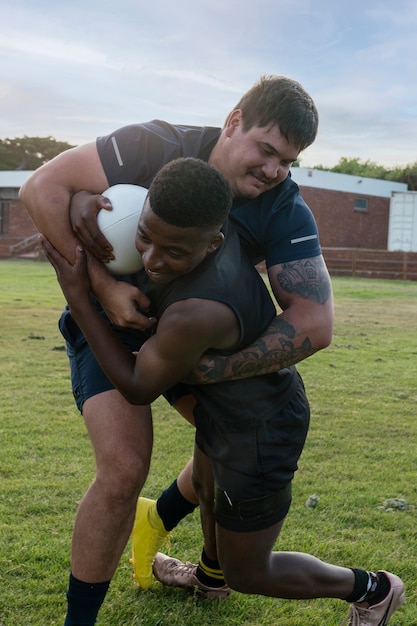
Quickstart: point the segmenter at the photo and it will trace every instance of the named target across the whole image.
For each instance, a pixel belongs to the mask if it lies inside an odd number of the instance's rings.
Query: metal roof
[[[291,169],[291,175],[294,181],[301,187],[310,187],[335,191],[353,193],[363,196],[376,196],[390,198],[394,192],[405,192],[409,189],[407,184],[379,179],[350,175],[311,168],[295,167]]]

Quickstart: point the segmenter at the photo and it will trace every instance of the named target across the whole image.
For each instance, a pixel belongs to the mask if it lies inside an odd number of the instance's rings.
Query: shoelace
[[[174,561],[174,562],[168,564],[166,570],[170,574],[171,570],[175,570],[176,574],[184,578],[195,574],[197,567],[196,565],[189,562],[185,562],[179,564]]]
[[[370,613],[370,608],[360,607],[356,605],[352,604],[349,613],[343,622],[341,626],[364,626],[365,622],[363,620],[366,616],[367,613]]]

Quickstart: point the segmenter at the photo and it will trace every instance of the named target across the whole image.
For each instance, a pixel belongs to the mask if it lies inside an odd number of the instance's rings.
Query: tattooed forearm
[[[285,312],[273,320],[266,332],[247,348],[230,356],[214,356],[204,355],[186,382],[192,384],[206,384],[267,374],[295,364],[310,356],[327,345],[331,339],[333,316],[333,307],[331,283],[325,263],[322,256],[298,260],[274,266],[268,270],[271,284],[279,302]]]
[[[276,317],[263,335],[247,348],[233,355],[227,357],[206,355],[200,361],[186,381],[191,384],[206,384],[229,380],[233,380],[266,374],[285,368],[302,360],[314,353],[310,340],[306,337],[300,346],[296,346],[293,340],[296,334],[293,326],[280,317]]]
[[[308,259],[299,260],[283,264],[280,273],[275,276],[281,288],[288,293],[297,295],[306,299],[311,299],[323,305],[331,296],[331,287],[326,267],[321,256]]]

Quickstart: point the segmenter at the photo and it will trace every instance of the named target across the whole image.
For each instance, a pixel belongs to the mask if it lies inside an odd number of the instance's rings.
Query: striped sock
[[[345,600],[350,603],[355,602],[366,602],[370,604],[377,604],[389,593],[390,585],[388,579],[380,572],[376,573],[354,568],[351,568],[355,576],[354,590]]]
[[[218,561],[208,559],[208,558],[203,547],[203,549],[197,569],[196,575],[199,581],[205,585],[211,587],[221,587],[225,585],[225,581],[223,572]]]

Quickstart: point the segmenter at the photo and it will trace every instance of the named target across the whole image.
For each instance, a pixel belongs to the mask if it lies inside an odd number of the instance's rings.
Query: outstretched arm
[[[317,257],[300,260],[271,267],[268,271],[270,283],[274,294],[283,312],[274,319],[263,335],[247,348],[228,357],[204,355],[187,379],[189,384],[205,384],[228,380],[238,379],[270,373],[297,363],[329,345],[332,339],[333,317],[333,300],[330,278],[323,257]]]

